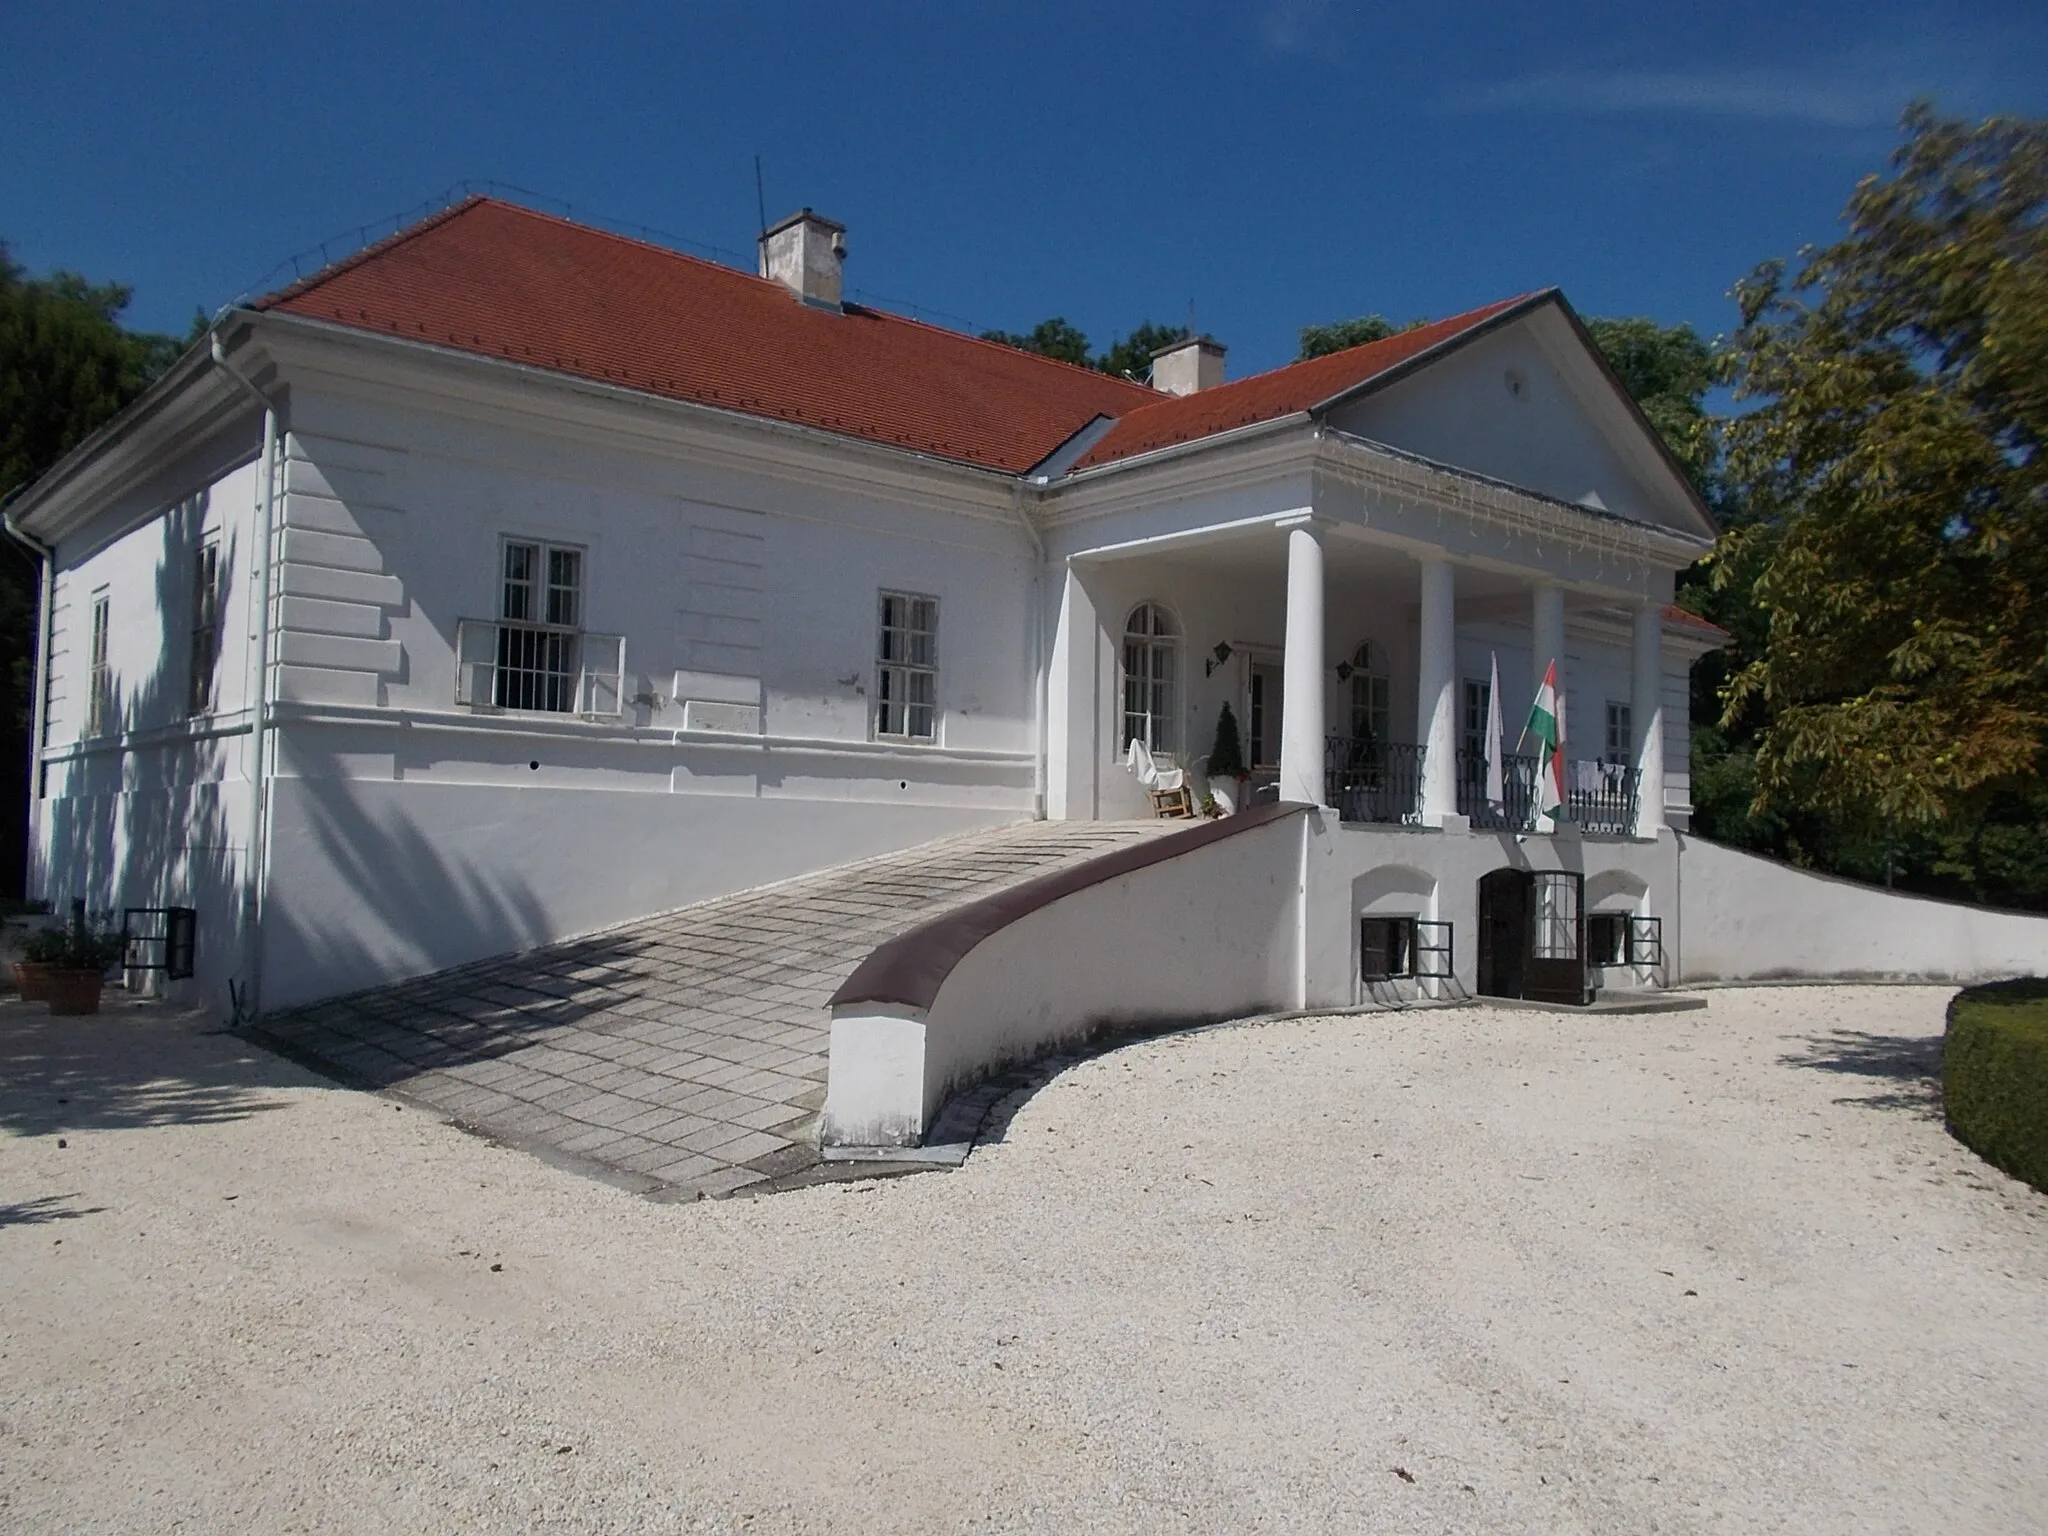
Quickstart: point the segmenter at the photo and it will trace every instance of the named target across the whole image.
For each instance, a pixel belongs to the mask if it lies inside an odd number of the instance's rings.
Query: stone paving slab
[[[433,1107],[475,1130],[665,1198],[720,1195],[815,1163],[830,1036],[825,1001],[878,944],[952,907],[1177,826],[1161,822],[1039,823],[973,833],[655,916],[574,940],[472,964],[266,1020],[259,1034],[293,1054]]]

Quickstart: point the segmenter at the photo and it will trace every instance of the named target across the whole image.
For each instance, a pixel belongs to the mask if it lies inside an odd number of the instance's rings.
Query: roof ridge
[[[299,279],[279,290],[260,296],[250,304],[253,309],[266,310],[298,297],[446,223],[484,203],[497,201],[480,194],[471,194],[460,201],[447,206]]]
[[[981,346],[999,349],[1008,354],[1025,357],[1039,363],[1071,371],[1096,380],[1106,380],[1143,393],[1147,398],[1136,408],[1173,399],[1177,397],[1131,379],[1090,366],[1081,365],[963,331],[958,331],[886,310],[876,310],[890,318]]]

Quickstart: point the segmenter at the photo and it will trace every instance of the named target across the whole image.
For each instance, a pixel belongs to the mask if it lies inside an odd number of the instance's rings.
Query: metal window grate
[[[1661,918],[1656,916],[1631,916],[1628,920],[1626,951],[1628,964],[1649,967],[1661,967],[1666,963],[1661,934]]]
[[[125,907],[122,925],[124,969],[162,972],[172,981],[193,976],[196,953],[196,909],[186,907]]]
[[[458,620],[456,702],[475,709],[567,713],[610,719],[622,713],[624,637],[558,630],[539,625],[488,620]]]
[[[1454,979],[1454,943],[1453,924],[1447,920],[1415,919],[1414,973],[1418,978],[1447,981]]]

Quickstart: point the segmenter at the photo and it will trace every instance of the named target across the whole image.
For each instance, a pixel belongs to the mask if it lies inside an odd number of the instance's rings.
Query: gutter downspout
[[[242,982],[238,993],[230,981],[231,999],[235,1023],[253,1022],[259,1016],[262,963],[262,904],[267,848],[265,834],[268,807],[269,647],[271,623],[273,528],[276,500],[275,467],[279,430],[276,404],[230,363],[217,333],[209,336],[212,361],[262,407],[264,414],[259,480],[254,604],[256,623],[250,699],[250,742],[247,775],[250,785],[250,803],[246,834],[244,882],[237,928],[237,945]]]
[[[1044,576],[1046,569],[1046,549],[1041,536],[1025,505],[1025,482],[1020,478],[1012,483],[1012,508],[1031,540],[1036,556],[1033,574],[1031,605],[1031,666],[1034,720],[1033,797],[1033,820],[1045,821],[1049,770],[1047,759],[1048,674],[1045,662]]]

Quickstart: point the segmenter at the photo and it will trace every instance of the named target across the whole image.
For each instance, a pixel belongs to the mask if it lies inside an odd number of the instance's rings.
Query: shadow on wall
[[[1874,1109],[1907,1111],[1929,1119],[1943,1118],[1940,1069],[1941,1041],[1938,1036],[1897,1036],[1842,1030],[1806,1038],[1803,1050],[1780,1055],[1778,1064],[1871,1080],[1877,1091],[1844,1095],[1833,1102]]]
[[[493,954],[533,948],[552,938],[547,911],[529,882],[502,878],[489,859],[467,868],[407,820],[373,814],[345,763],[308,742],[308,732],[279,732],[279,764],[295,776],[274,781],[271,895],[266,915],[265,1001],[273,1007],[295,1007],[375,979],[377,984],[441,971],[471,960],[480,934]],[[497,837],[517,839],[522,829],[512,822],[492,829]]]
[[[239,895],[239,838],[224,800],[241,769],[230,743],[247,740],[244,733],[123,750],[112,746],[74,758],[67,766],[61,793],[41,802],[46,819],[35,885],[59,912],[75,898],[118,925],[123,906],[191,906],[199,912],[194,968],[202,984],[226,1002],[224,982],[235,966],[234,927]],[[144,678],[114,677],[106,703],[104,739],[171,728],[190,718],[194,571],[204,532],[207,497],[190,496],[161,519],[163,545],[155,572],[156,612],[162,626],[155,669]],[[89,607],[74,603],[67,640],[74,662],[66,683],[81,700],[88,694]],[[237,544],[231,536],[220,545],[221,613],[242,573]]]

